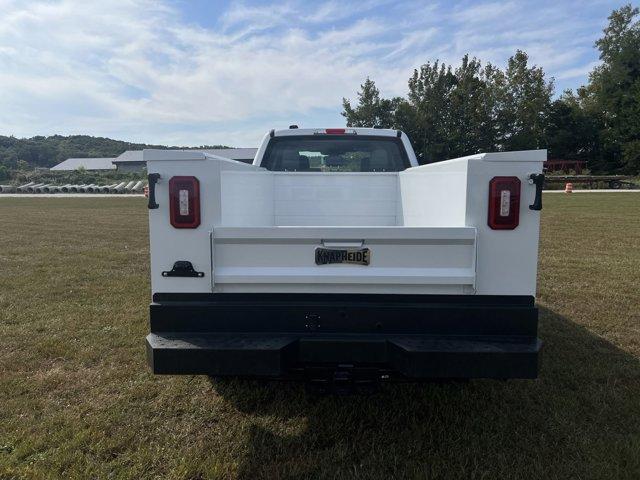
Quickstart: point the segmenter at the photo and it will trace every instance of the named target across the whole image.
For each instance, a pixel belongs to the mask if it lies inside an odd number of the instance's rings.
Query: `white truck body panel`
[[[159,207],[150,211],[152,293],[172,292],[177,293],[256,292],[469,294],[488,295],[535,295],[539,220],[539,212],[528,209],[535,197],[535,187],[528,182],[530,174],[541,173],[546,151],[487,153],[386,173],[283,172],[266,170],[260,166],[269,138],[267,134],[252,166],[196,151],[144,150],[149,173],[161,174],[155,189]],[[489,181],[495,176],[517,176],[521,182],[520,219],[515,230],[493,230],[487,225]],[[201,225],[194,229],[175,229],[169,222],[168,181],[172,176],[196,176],[200,183]],[[371,249],[371,265],[315,265],[314,249],[324,245],[365,246]],[[189,260],[196,270],[205,272],[204,278],[178,278],[161,276],[178,260]],[[359,139],[366,135],[396,136],[395,130],[357,129]],[[275,131],[276,136],[312,134],[316,129]],[[407,138],[401,137],[412,166],[417,163]]]
[[[372,129],[293,129],[268,133],[251,165],[195,151],[145,150],[149,179],[152,302],[150,306],[150,332],[146,339],[147,358],[154,373],[296,379],[329,388],[356,387],[394,379],[473,378],[537,378],[543,343],[537,338],[538,314],[535,302],[536,275],[544,151],[486,153],[419,167],[406,135],[396,131]]]

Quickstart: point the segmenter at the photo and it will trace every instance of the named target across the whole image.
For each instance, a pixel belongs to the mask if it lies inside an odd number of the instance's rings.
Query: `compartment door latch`
[[[148,194],[148,209],[158,209],[159,207],[158,203],[156,202],[155,189],[156,184],[160,178],[160,174],[156,173],[149,173],[148,176],[148,189],[149,187]]]
[[[529,184],[535,185],[536,189],[534,203],[528,206],[530,209],[539,211],[542,210],[542,191],[545,178],[544,174],[534,174],[529,174]]]

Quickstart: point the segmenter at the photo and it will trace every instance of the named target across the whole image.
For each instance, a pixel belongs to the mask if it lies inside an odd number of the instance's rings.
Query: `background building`
[[[143,159],[143,150],[127,150],[117,157],[113,158],[70,158],[51,168],[51,170],[75,170],[82,167],[86,170],[111,170],[116,169],[123,172],[143,172],[146,168],[146,164]],[[227,149],[198,149],[196,150],[247,163],[252,163],[258,149],[256,148],[229,148]]]
[[[70,158],[54,166],[49,170],[56,171],[73,171],[81,168],[85,170],[113,170],[117,167],[113,164],[114,158],[107,157],[105,158]]]
[[[113,160],[118,171],[141,171],[147,167],[143,159],[143,150],[128,150]],[[228,149],[197,149],[200,151],[239,161],[246,163],[252,163],[258,148],[230,148]]]

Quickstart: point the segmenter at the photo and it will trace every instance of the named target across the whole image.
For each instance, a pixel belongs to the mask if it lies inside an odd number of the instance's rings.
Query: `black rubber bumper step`
[[[316,335],[312,336],[286,335],[210,333],[202,334],[189,334],[182,332],[154,333],[147,336],[147,355],[154,374],[205,374],[217,376],[234,376],[288,378],[290,372],[309,366],[323,365],[329,369],[346,364],[375,368],[386,372],[390,370],[408,378],[537,378],[542,342],[536,338],[490,337],[458,337],[403,335]]]
[[[485,339],[471,338],[404,337],[389,340],[389,359],[391,364],[404,375],[411,378],[492,378],[497,379],[520,378],[537,378],[542,347],[542,342],[537,338],[520,340],[491,338]]]
[[[295,338],[281,336],[219,335],[214,334],[198,335],[170,334],[149,334],[146,339],[148,361],[156,374],[186,374],[275,376],[280,375],[285,369],[287,347],[292,347],[295,343]]]

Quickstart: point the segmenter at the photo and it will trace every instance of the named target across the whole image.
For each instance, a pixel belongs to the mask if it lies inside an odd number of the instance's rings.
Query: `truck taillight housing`
[[[495,177],[490,181],[489,186],[488,224],[491,229],[500,230],[511,230],[516,228],[519,223],[520,197],[521,183],[517,177],[508,177]]]
[[[200,197],[199,182],[197,178],[193,176],[174,176],[169,181],[170,222],[172,226],[176,228],[197,228],[200,224]]]

